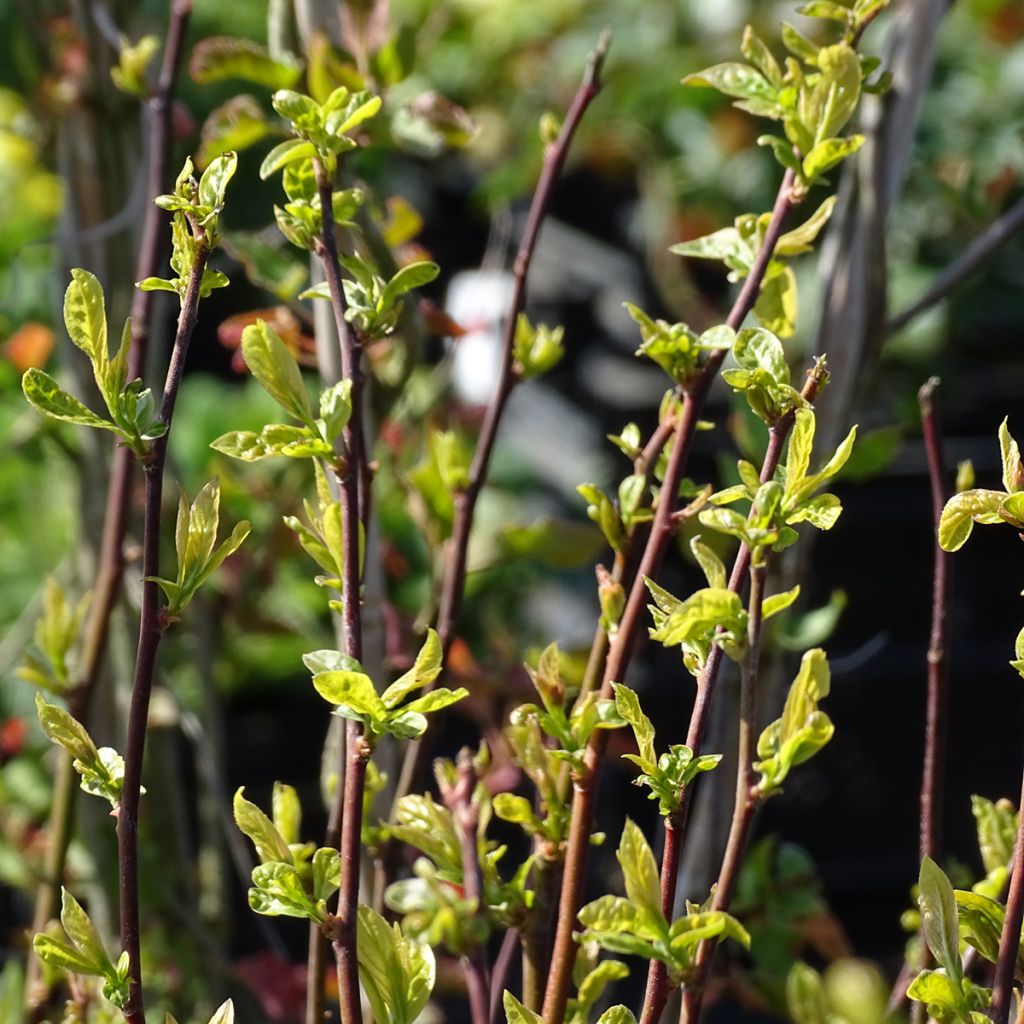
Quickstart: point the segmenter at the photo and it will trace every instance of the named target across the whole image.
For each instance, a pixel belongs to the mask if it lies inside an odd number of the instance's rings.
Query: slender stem
[[[662,857],[661,876],[663,891],[671,891],[673,897],[666,915],[670,919],[693,787],[686,787],[681,794],[680,806],[672,817],[666,821],[666,840]],[[718,645],[712,647],[708,660],[698,679],[694,705],[685,743],[698,754],[705,735],[711,703],[723,655]],[[656,1021],[660,1016],[670,991],[667,972],[660,962],[652,961],[649,968],[644,1007],[646,1022]],[[769,441],[759,477],[762,483],[773,478],[794,420],[790,413],[769,430]],[[742,544],[730,572],[729,589],[739,595],[750,567],[750,550]],[[812,404],[828,376],[822,366],[816,365],[809,372],[801,397]]]
[[[1012,998],[1012,989],[1021,937],[1022,922],[1024,922],[1024,814],[1022,814],[1017,835],[1011,871],[1011,877],[994,976],[993,993],[990,1015],[994,1024],[1007,1024]],[[1024,807],[1024,780],[1022,780],[1022,789],[1019,807]]]
[[[942,799],[945,768],[949,695],[947,658],[951,604],[951,558],[936,541],[934,548],[934,569],[931,631],[927,659],[928,671],[925,743],[920,800],[920,830],[919,855],[922,862],[926,856],[938,861],[941,857],[942,839]],[[937,533],[940,516],[949,494],[943,454],[943,438],[937,400],[939,380],[933,377],[918,392],[931,488],[933,511],[933,528]],[[932,959],[922,928],[921,941],[922,969],[931,966]],[[913,1008],[918,1017],[923,1017],[924,1004],[916,1003]]]
[[[601,89],[601,71],[611,38],[605,32],[595,47],[557,138],[547,149],[513,268],[513,288],[509,308],[503,323],[501,366],[495,392],[487,409],[469,472],[469,481],[463,490],[456,494],[452,535],[446,547],[444,575],[440,597],[436,628],[442,645],[443,659],[447,662],[464,593],[469,543],[477,500],[487,480],[491,456],[508,399],[518,380],[514,368],[514,342],[517,319],[525,306],[529,271],[542,225],[547,214],[554,188],[566,160],[573,138],[586,111]],[[408,745],[394,799],[393,808],[402,796],[412,791],[429,753],[429,738],[423,738]],[[424,688],[427,693],[434,683]]]
[[[341,438],[343,453],[336,463],[342,510],[343,555],[342,576],[342,616],[345,653],[359,662],[362,658],[362,632],[359,542],[362,511],[368,500],[368,476],[362,428],[362,394],[361,347],[344,316],[345,308],[332,207],[332,184],[318,161],[315,165],[322,216],[322,231],[316,247],[328,286],[340,344],[342,378],[351,381],[351,413]],[[361,833],[366,767],[370,754],[361,723],[347,722],[342,766],[344,780],[331,813],[329,836],[340,834],[341,874],[338,907],[332,943],[336,959],[342,1024],[361,1024],[362,1017],[359,987],[357,945],[357,921],[361,852]],[[317,1013],[316,1005],[307,1007],[307,1019]]]
[[[939,273],[924,294],[903,310],[891,317],[886,326],[886,334],[893,333],[902,329],[919,315],[931,308],[955,290],[1019,231],[1024,227],[1024,199],[1021,199],[988,226],[958,257]]]
[[[491,981],[490,1004],[490,1018],[491,1024],[497,1024],[501,1015],[503,996],[508,976],[520,938],[519,930],[513,927],[506,931],[495,963]]]
[[[603,697],[611,695],[611,682],[624,680],[648,599],[644,577],[656,577],[675,526],[673,518],[679,487],[696,431],[697,422],[712,383],[725,357],[725,350],[717,350],[710,355],[683,398],[683,407],[675,425],[671,450],[652,527],[614,640],[610,644],[601,689]],[[546,993],[543,1017],[552,1024],[563,1021],[574,959],[573,932],[584,889],[587,855],[600,766],[607,743],[607,730],[595,730],[585,752],[583,770],[575,777],[571,825],[551,970]],[[782,180],[762,246],[725,322],[736,330],[751,310],[782,229],[784,219],[792,204],[791,189],[795,175],[788,170]]]
[[[123,550],[128,521],[134,460],[131,450],[120,445],[114,451],[104,513],[104,524],[96,570],[96,579],[83,638],[78,678],[69,697],[69,712],[85,724],[105,654],[111,616],[121,590],[124,567]],[[158,82],[148,102],[148,199],[152,199],[166,190],[171,132],[171,115],[186,28],[192,11],[192,0],[174,0],[170,10],[168,32]],[[33,933],[41,932],[54,914],[65,865],[78,789],[69,758],[62,753],[56,775],[54,793],[47,829],[49,840],[44,877],[37,891],[33,919]],[[132,344],[129,356],[128,379],[142,376],[151,325],[153,293],[137,289],[132,300]],[[163,212],[150,201],[145,215],[136,267],[137,281],[157,274]],[[38,958],[29,957],[26,991],[28,1018],[33,1019],[46,990],[38,986]]]
[[[332,945],[336,959],[342,1024],[361,1024],[362,1017],[359,985],[357,947],[357,926],[360,871],[362,808],[366,771],[370,750],[359,723],[346,722],[346,759],[343,792],[344,809],[339,847],[341,858],[341,882]]]
[[[532,881],[534,892],[534,901],[529,911],[529,917],[522,934],[523,968],[523,1003],[532,1011],[539,1012],[544,996],[544,988],[550,954],[558,887],[561,881],[565,861],[549,859],[550,853],[541,849],[542,841],[538,840],[534,846],[536,858]]]
[[[723,912],[728,910],[734,893],[755,812],[760,802],[755,783],[754,758],[756,747],[756,710],[761,642],[762,613],[766,567],[762,565],[751,565],[747,646],[742,665],[741,680],[737,777],[733,816],[725,852],[712,902],[712,910]],[[714,939],[704,940],[698,949],[692,976],[684,991],[681,1021],[695,1024],[699,1017],[707,976],[718,944]]]
[[[453,817],[459,835],[463,876],[462,880],[464,896],[472,906],[471,915],[483,923],[485,914],[482,870],[480,865],[477,839],[480,820],[480,809],[475,794],[477,775],[471,752],[465,749],[459,753],[457,765],[457,781],[453,784],[442,782],[442,796]],[[472,1024],[490,1024],[491,1012],[491,987],[485,949],[480,942],[459,958],[465,976],[470,1005]]]
[[[118,814],[118,848],[121,938],[123,948],[129,955],[129,998],[123,1014],[126,1024],[145,1024],[141,977],[138,875],[138,810],[149,705],[157,653],[164,625],[161,615],[159,587],[153,580],[159,575],[159,558],[163,478],[173,414],[190,340],[197,320],[201,283],[209,255],[208,243],[200,235],[196,240],[195,253],[178,320],[178,325],[167,373],[160,413],[166,431],[154,441],[149,459],[144,467],[145,489],[143,554],[143,587],[139,639],[129,712],[123,788]]]

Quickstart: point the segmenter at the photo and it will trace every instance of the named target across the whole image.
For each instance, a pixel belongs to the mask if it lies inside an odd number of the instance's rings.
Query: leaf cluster
[[[644,580],[655,604],[648,606],[653,620],[650,636],[667,647],[681,646],[685,666],[692,675],[698,675],[706,662],[713,644],[718,646],[734,661],[741,660],[746,649],[748,613],[739,596],[728,587],[726,568],[718,555],[697,536],[690,541],[691,550],[705,574],[709,586],[698,590],[684,600],[677,598],[652,580]],[[762,619],[768,619],[782,612],[796,600],[801,589],[797,587],[765,598],[762,604]]]
[[[80,630],[91,600],[91,594],[86,594],[76,603],[72,603],[68,595],[56,578],[50,576],[44,586],[42,594],[42,612],[34,628],[34,649],[25,653],[23,662],[16,671],[17,676],[45,691],[58,695],[65,695],[73,688],[74,652]]]
[[[791,337],[794,332],[797,313],[797,293],[794,273],[785,261],[811,251],[814,242],[830,218],[836,197],[829,197],[819,207],[814,214],[798,227],[782,235],[777,242],[765,272],[753,310],[755,316],[764,328],[783,338]],[[720,229],[707,236],[675,244],[669,250],[675,254],[695,258],[720,261],[729,269],[732,282],[748,277],[763,246],[772,215],[746,213],[735,218],[733,226]]]
[[[136,285],[144,291],[159,290],[175,292],[183,305],[190,280],[197,263],[205,261],[208,253],[220,243],[220,216],[223,209],[226,189],[237,168],[237,153],[226,152],[213,159],[197,181],[194,176],[192,158],[187,159],[176,181],[174,193],[159,196],[155,201],[158,206],[173,213],[171,267],[176,274],[174,278],[149,277]],[[200,298],[205,298],[215,289],[228,286],[229,281],[225,275],[204,265],[200,285]]]
[[[918,890],[925,940],[939,966],[935,969],[921,971],[908,988],[908,998],[926,1004],[928,1015],[942,1024],[984,1024],[989,1018],[983,1011],[990,1004],[991,991],[977,985],[965,975],[960,953],[961,932],[956,897],[949,879],[932,859],[925,857],[921,867]],[[977,908],[972,906],[972,919],[968,931],[974,936],[986,932],[989,924]]]
[[[212,442],[211,447],[222,454],[247,462],[282,456],[292,458],[320,458],[334,463],[336,455],[335,447],[351,415],[351,381],[340,381],[325,388],[319,397],[318,416],[314,411],[297,360],[278,334],[261,319],[242,331],[241,350],[247,366],[255,379],[295,423],[274,423],[264,426],[260,432],[234,431],[226,433]]]
[[[818,529],[830,530],[843,510],[838,497],[831,493],[817,494],[818,490],[841,470],[851,454],[857,431],[855,426],[817,473],[809,472],[815,429],[814,412],[808,405],[796,409],[794,426],[790,439],[786,465],[776,473],[776,479],[762,483],[755,467],[744,461],[737,463],[741,483],[712,495],[709,502],[717,507],[700,511],[699,518],[702,524],[719,532],[736,537],[751,549],[756,564],[765,557],[767,550],[780,551],[793,544],[798,537],[793,527],[806,520]],[[750,501],[750,510],[746,516],[726,506],[741,500]]]
[[[38,718],[44,733],[50,741],[64,749],[72,758],[73,769],[81,776],[81,787],[83,791],[109,801],[115,812],[119,806],[123,787],[124,769],[124,758],[110,747],[97,747],[85,727],[63,708],[46,702],[38,692],[35,699]]]
[[[249,534],[251,527],[247,521],[240,521],[220,545],[216,545],[219,523],[220,497],[220,481],[215,478],[202,487],[190,505],[183,491],[180,496],[175,535],[177,558],[177,574],[174,580],[157,577],[151,578],[164,591],[168,602],[165,614],[169,618],[177,617],[191,601],[195,594],[225,559],[239,548]]]
[[[582,942],[593,942],[610,952],[661,961],[667,967],[670,980],[677,985],[685,982],[693,966],[698,946],[706,939],[730,938],[749,948],[749,935],[740,923],[727,913],[707,910],[688,904],[687,913],[670,924],[662,913],[659,873],[652,851],[641,829],[628,818],[616,854],[623,873],[626,897],[607,895],[584,906],[578,916],[585,929],[577,938]]]
[[[21,383],[25,397],[34,408],[50,418],[111,431],[140,458],[147,458],[152,441],[166,433],[166,424],[160,419],[152,392],[141,380],[127,381],[127,363],[132,337],[130,320],[125,323],[117,352],[111,357],[103,290],[97,278],[87,271],[76,268],[71,271],[72,279],[64,295],[64,319],[69,338],[89,359],[97,388],[107,410],[107,416],[98,415],[66,391],[45,371],[32,367],[24,375]]]
[[[313,686],[325,700],[336,706],[335,714],[343,718],[361,723],[364,727],[366,740],[371,750],[382,736],[391,735],[404,739],[418,739],[427,729],[427,715],[454,704],[469,694],[466,689],[436,688],[417,698],[407,701],[411,694],[432,684],[442,670],[442,652],[439,638],[435,630],[429,629],[424,643],[411,668],[391,684],[379,696],[371,678],[366,675],[358,661],[341,652],[332,650],[319,650],[303,655],[304,662],[313,674]]]
[[[564,330],[561,326],[552,328],[542,324],[532,325],[525,314],[520,313],[517,319],[513,345],[513,363],[515,372],[520,379],[524,380],[550,371],[559,363],[564,355],[564,347],[563,342]]]
[[[304,918],[323,926],[328,919],[327,902],[340,886],[340,855],[336,849],[316,847],[314,843],[300,843],[301,810],[296,792],[292,787],[275,782],[273,793],[272,820],[256,805],[245,798],[243,787],[236,792],[233,802],[234,819],[239,829],[253,842],[259,863],[252,871],[248,900],[252,910],[262,915]]]
[[[655,730],[650,718],[642,711],[637,693],[623,684],[613,683],[616,707],[620,715],[631,727],[637,742],[638,754],[622,755],[642,770],[634,784],[650,788],[649,798],[658,801],[660,814],[667,817],[679,808],[685,787],[700,773],[711,770],[717,766],[723,756],[719,754],[706,754],[695,756],[692,748],[683,744],[673,744],[659,756],[655,748]]]
[[[761,776],[758,790],[761,796],[769,796],[779,791],[792,768],[806,761],[828,743],[834,733],[834,727],[828,716],[817,706],[830,692],[830,672],[824,650],[812,649],[804,654],[800,668],[790,688],[781,717],[765,728],[758,740],[757,754],[760,759],[754,766]]]
[[[426,1005],[434,986],[436,970],[433,951],[428,944],[405,936],[398,924],[391,924],[369,907],[360,904],[357,913],[357,953],[360,978],[375,1019],[393,1024],[413,1024]]]
[[[67,889],[61,887],[61,922],[68,942],[46,932],[35,934],[33,941],[33,951],[45,963],[77,975],[95,976],[103,979],[103,996],[116,1007],[122,1008],[127,1004],[129,959],[127,951],[121,954],[116,964],[111,960],[95,927],[84,910]]]
[[[395,330],[403,308],[401,296],[434,280],[440,272],[439,266],[431,261],[417,261],[404,265],[388,281],[380,276],[369,262],[358,254],[341,257],[339,262],[352,277],[342,281],[345,300],[345,319],[355,328],[363,342],[387,337]],[[325,281],[302,293],[301,298],[318,298],[331,301],[330,288]]]
[[[655,320],[632,303],[625,303],[625,307],[640,329],[642,343],[635,354],[651,359],[662,369],[683,392],[690,386],[702,365],[706,353],[731,347],[736,333],[726,325],[715,326],[699,334],[683,323],[671,324],[659,319]]]

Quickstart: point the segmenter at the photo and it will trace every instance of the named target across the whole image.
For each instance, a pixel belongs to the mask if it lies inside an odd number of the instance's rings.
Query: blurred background
[[[522,664],[553,639],[582,666],[598,614],[592,566],[610,557],[574,488],[585,481],[612,488],[629,465],[604,437],[635,421],[647,436],[666,385],[659,370],[632,357],[640,340],[622,302],[700,329],[721,319],[732,289],[720,267],[670,256],[667,247],[771,207],[780,169],[754,142],[765,126],[709,91],[681,87],[682,75],[735,56],[747,21],[775,46],[781,19],[811,33],[817,24],[770,0],[365,0],[320,8],[328,31],[318,60],[334,75],[369,63],[392,112],[350,168],[370,188],[388,248],[442,265],[428,297],[466,330],[456,341],[410,333],[374,358],[373,413],[379,425],[377,626],[383,665],[400,666],[430,614],[439,537],[426,478],[428,431],[446,425],[471,445],[495,377],[495,338],[523,217],[542,159],[541,119],[564,112],[600,31],[613,32],[604,88],[582,125],[542,236],[530,282],[530,318],[565,327],[567,356],[554,372],[514,393],[479,513],[453,671],[474,693],[447,722],[437,749],[449,754],[482,733],[508,765],[499,730],[508,708],[530,694]],[[1024,236],[1012,229],[1024,220],[1024,9],[1018,0],[904,1],[870,27],[863,45],[894,73],[894,91],[866,102],[861,121],[871,140],[839,183],[840,200],[819,253],[798,260],[799,327],[786,346],[796,376],[815,354],[827,353],[834,380],[818,406],[824,443],[859,422],[862,437],[837,489],[847,510],[833,532],[804,540],[782,574],[803,575],[799,607],[769,638],[776,700],[802,649],[821,642],[832,658],[834,742],[765,809],[737,912],[768,935],[749,970],[719,991],[712,1012],[770,1012],[792,958],[869,957],[892,982],[910,934],[900,925],[917,872],[917,797],[922,743],[933,537],[916,389],[938,374],[949,469],[970,458],[980,487],[999,486],[998,422],[1024,435]],[[259,162],[279,136],[264,85],[210,71],[225,36],[284,51],[301,45],[284,2],[196,0],[173,119],[175,169],[189,152],[202,164],[227,147],[241,150],[218,265],[233,281],[202,306],[170,445],[174,473],[189,492],[219,473],[228,520],[251,519],[254,535],[164,644],[154,705],[143,825],[155,871],[143,868],[149,956],[162,967],[155,1002],[186,1018],[234,991],[250,1020],[301,1020],[305,928],[297,922],[256,918],[246,909],[247,853],[230,824],[230,794],[240,785],[265,807],[275,778],[299,788],[311,836],[323,832],[320,769],[328,716],[302,668],[301,653],[331,645],[332,628],[309,564],[280,520],[300,508],[306,476],[292,464],[233,465],[207,447],[218,434],[264,424],[268,399],[247,377],[236,351],[241,327],[263,310],[314,369],[311,317],[298,301],[309,267],[272,227],[279,183],[258,180]],[[17,678],[50,575],[77,595],[90,588],[106,487],[107,443],[42,421],[21,399],[19,375],[31,365],[83,384],[58,314],[70,266],[86,266],[103,280],[113,325],[127,315],[144,195],[143,105],[109,80],[119,47],[165,31],[166,4],[0,0],[0,963],[0,1019],[18,1021],[32,886],[40,870],[54,753],[35,725],[32,687]],[[981,531],[955,560],[951,724],[945,808],[947,863],[968,882],[981,873],[970,796],[1013,797],[1019,786],[1024,718],[1019,678],[1007,664],[1021,620],[1022,548],[1009,531]],[[761,427],[723,388],[714,392],[690,474],[695,481],[731,482],[738,454],[760,461]],[[68,870],[104,927],[116,917],[114,832],[101,811],[82,800]],[[643,644],[630,675],[664,741],[681,742],[694,688],[676,653]],[[131,562],[90,727],[98,740],[121,746],[139,583]],[[703,900],[716,871],[733,795],[726,770],[701,781],[681,895]],[[631,786],[624,739],[611,743],[598,825],[616,839],[624,811],[655,832],[655,807]],[[900,318],[994,223],[1005,227],[1005,242],[941,300]],[[159,298],[149,378],[161,380],[176,310]],[[661,579],[677,595],[701,584],[682,542]],[[735,686],[727,679],[707,749],[728,751]],[[595,895],[615,871],[598,860]]]

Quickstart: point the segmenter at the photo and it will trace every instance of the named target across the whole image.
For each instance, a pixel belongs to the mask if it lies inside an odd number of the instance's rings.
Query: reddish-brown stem
[[[685,742],[695,753],[699,753],[706,730],[712,695],[714,691],[723,654],[719,647],[713,646],[703,670],[698,678],[694,704]],[[665,827],[672,832],[671,842],[667,833],[662,859],[661,874],[663,893],[669,886],[674,899],[675,888],[693,787],[688,787],[682,791],[680,806]],[[659,961],[650,963],[643,1011],[649,1021],[656,1021],[660,1016],[670,991],[667,972]],[[787,414],[769,430],[769,441],[759,478],[762,483],[773,478],[794,420],[793,414]],[[741,544],[730,574],[729,589],[739,595],[750,568],[750,549]],[[828,376],[822,366],[817,365],[810,370],[801,396],[812,404]]]
[[[163,477],[174,409],[190,341],[197,320],[201,283],[209,255],[206,240],[199,236],[196,240],[195,251],[169,363],[160,412],[166,431],[155,440],[144,468],[145,484],[143,555],[143,586],[139,638],[129,711],[123,787],[117,818],[121,945],[129,956],[129,998],[123,1012],[126,1024],[145,1024],[141,974],[138,875],[138,812],[149,705],[158,648],[163,629],[159,586],[153,581],[159,574],[159,558]]]
[[[436,624],[445,663],[449,654],[464,593],[469,542],[477,499],[486,482],[492,453],[508,399],[517,381],[514,364],[514,342],[517,319],[525,306],[529,271],[542,225],[547,213],[554,188],[565,162],[575,133],[587,109],[602,88],[600,73],[611,39],[605,32],[595,47],[557,138],[546,150],[542,171],[536,187],[514,264],[512,298],[502,327],[501,366],[495,392],[487,408],[465,488],[456,494],[452,535],[446,546],[444,571]],[[429,751],[429,737],[408,745],[393,804],[411,791],[421,773]]]
[[[477,775],[472,755],[468,750],[462,750],[457,761],[457,778],[454,784],[442,783],[442,796],[453,817],[460,841],[464,896],[473,904],[473,916],[482,919],[484,914],[483,878],[479,860],[477,837],[480,819],[479,806],[475,794]],[[491,987],[484,946],[477,942],[473,948],[461,956],[460,960],[466,982],[472,1024],[489,1024],[491,1013]]]
[[[920,858],[940,859],[942,840],[942,797],[948,710],[948,654],[951,595],[951,556],[935,541],[934,555],[933,597],[930,640],[927,654],[928,686],[924,766],[920,803]],[[942,432],[937,400],[939,380],[932,377],[918,392],[931,489],[935,537],[943,508],[950,494],[944,462]]]
[[[724,855],[712,901],[712,910],[723,912],[728,910],[734,893],[755,812],[760,801],[755,783],[754,758],[756,747],[756,709],[761,643],[762,610],[766,569],[763,564],[750,567],[750,578],[747,647],[742,664],[740,697],[737,778],[733,817]],[[699,1017],[707,977],[718,943],[712,939],[702,942],[698,950],[692,975],[685,988],[680,1021],[684,1024],[695,1024]]]
[[[995,971],[990,1015],[994,1024],[1007,1024],[1012,1000],[1012,990],[1024,916],[1024,814],[1021,813],[1011,869],[1011,876]],[[1024,779],[1022,779],[1022,789],[1019,807],[1024,808]]]
[[[624,680],[648,597],[644,577],[656,577],[675,526],[673,517],[680,484],[705,398],[725,356],[725,349],[712,352],[683,397],[683,407],[675,425],[671,450],[652,527],[614,641],[610,643],[601,689],[603,697],[611,695],[611,682]],[[575,778],[571,825],[551,970],[545,998],[543,1017],[553,1024],[559,1024],[564,1016],[574,960],[573,932],[584,889],[587,855],[600,766],[607,743],[607,731],[596,730],[584,755],[584,768]],[[795,175],[787,170],[781,184],[761,248],[725,323],[737,330],[751,310],[782,229],[784,219],[792,204],[791,191]]]
[[[490,1018],[491,1024],[498,1024],[501,1018],[503,994],[517,947],[520,943],[519,930],[513,927],[506,931],[494,965],[491,982],[490,1001]]]
[[[947,658],[951,604],[951,556],[938,545],[937,534],[941,513],[949,494],[943,451],[943,439],[937,399],[939,380],[933,377],[921,387],[918,394],[931,490],[935,536],[931,630],[927,658],[927,702],[925,740],[920,800],[919,858],[940,861],[942,842],[942,804],[948,712],[948,662]],[[934,963],[921,926],[921,968],[928,968]],[[911,1010],[916,1020],[924,1020],[925,1004],[915,1003]]]
[[[332,182],[317,161],[315,165],[322,216],[322,231],[316,247],[327,282],[340,345],[342,379],[351,381],[351,414],[342,434],[342,453],[336,464],[342,511],[343,554],[342,577],[342,616],[345,653],[359,662],[362,658],[362,636],[359,544],[361,511],[365,504],[360,495],[367,485],[362,421],[362,378],[359,341],[345,319],[345,305],[332,209]],[[362,1024],[359,984],[357,946],[357,921],[361,852],[361,830],[366,767],[370,752],[360,723],[347,721],[341,769],[345,783],[339,789],[328,827],[328,843],[337,840],[341,856],[341,874],[338,904],[332,943],[336,959],[342,1024]],[[312,1005],[307,1008],[307,1018],[316,1014],[321,996],[319,983],[314,993],[312,981],[309,990]],[[318,967],[314,956],[308,965],[311,972]],[[310,949],[316,944],[311,934]]]
[[[68,700],[70,713],[83,724],[87,719],[105,653],[111,615],[121,590],[124,567],[123,547],[127,528],[134,463],[133,452],[121,445],[114,452],[104,512],[104,523],[96,569],[96,580],[83,637],[78,677]],[[175,0],[171,7],[167,39],[157,85],[148,102],[148,162],[147,195],[150,201],[166,189],[171,132],[171,115],[185,32],[192,9],[191,0]],[[44,878],[37,891],[33,919],[33,934],[43,931],[55,910],[70,838],[77,790],[69,759],[64,754],[57,775],[47,830],[49,841]],[[141,376],[148,347],[153,293],[138,289],[132,300],[132,345],[129,355],[128,380]],[[147,204],[136,268],[137,281],[157,274],[163,212],[151,202]],[[29,1020],[34,1019],[45,993],[37,988],[38,960],[30,957],[26,986]]]

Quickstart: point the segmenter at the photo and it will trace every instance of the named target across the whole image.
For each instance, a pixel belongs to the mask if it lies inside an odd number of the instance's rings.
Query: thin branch
[[[139,639],[129,712],[123,787],[117,823],[121,937],[123,949],[129,954],[129,995],[124,1017],[126,1024],[145,1024],[141,976],[138,874],[138,810],[149,705],[158,648],[165,624],[161,614],[159,586],[153,581],[159,574],[159,562],[163,477],[174,408],[190,341],[197,320],[201,283],[209,255],[209,247],[200,233],[196,239],[194,257],[178,320],[178,325],[167,373],[160,413],[166,431],[154,441],[149,458],[144,467],[145,485],[143,556],[143,587]]]
[[[662,858],[661,875],[664,911],[668,920],[673,915],[679,864],[692,793],[691,786],[683,790],[680,806],[666,823],[666,840]],[[704,668],[698,678],[694,705],[688,727],[686,745],[699,754],[708,723],[711,702],[723,656],[721,648],[713,644]],[[649,968],[642,1024],[649,1024],[659,1018],[670,991],[665,966],[658,961],[652,961]],[[793,413],[782,418],[769,432],[769,441],[759,477],[762,484],[773,478],[794,421]],[[730,574],[729,589],[736,594],[740,593],[750,568],[750,549],[741,544]],[[801,395],[807,402],[813,403],[827,378],[824,368],[818,363],[810,369]]]
[[[736,887],[754,816],[760,800],[755,784],[754,759],[756,747],[756,707],[761,644],[762,613],[766,568],[763,564],[751,566],[748,623],[747,648],[742,662],[736,795],[730,831],[712,902],[712,910],[722,912],[728,911]],[[695,1024],[699,1018],[707,978],[717,946],[716,939],[707,939],[699,945],[692,976],[685,988],[680,1021]]]
[[[479,858],[477,837],[480,820],[480,808],[474,792],[477,784],[477,774],[471,752],[465,749],[459,753],[457,764],[457,779],[454,785],[442,781],[441,786],[443,800],[453,816],[460,840],[464,897],[475,906],[471,914],[481,918],[484,914],[483,878]],[[474,948],[460,957],[467,986],[472,1024],[490,1024],[492,996],[485,948],[478,943]]]
[[[675,527],[673,519],[679,488],[704,402],[725,356],[725,349],[712,352],[684,397],[682,408],[676,423],[669,458],[652,527],[614,639],[610,644],[601,687],[602,697],[611,695],[611,682],[624,680],[648,599],[644,577],[656,577]],[[600,767],[608,739],[607,730],[595,730],[584,756],[584,767],[575,779],[571,824],[551,972],[546,992],[543,1017],[556,1024],[564,1018],[574,959],[573,933],[583,894],[587,857]],[[793,171],[787,171],[780,186],[762,246],[725,323],[735,329],[740,326],[753,306],[792,201]]]
[[[512,927],[506,930],[498,955],[495,961],[491,982],[490,1003],[490,1018],[491,1024],[498,1024],[501,1014],[503,995],[511,967],[520,938],[518,929]]]
[[[888,334],[901,330],[915,318],[941,301],[954,291],[972,275],[1018,232],[1024,227],[1024,197],[1002,214],[968,245],[964,251],[937,275],[924,294],[907,307],[889,319],[886,329]]]
[[[106,649],[112,611],[120,594],[124,568],[123,546],[127,530],[134,460],[131,450],[119,445],[114,451],[104,513],[104,525],[96,569],[96,580],[83,639],[79,675],[68,701],[71,715],[86,724]],[[136,267],[136,281],[157,274],[160,252],[160,232],[165,214],[151,201],[166,190],[171,132],[171,115],[184,38],[192,7],[191,0],[175,0],[171,7],[168,32],[158,82],[148,102],[148,148],[147,206]],[[42,932],[54,914],[65,865],[78,789],[68,756],[61,753],[47,829],[49,841],[43,881],[37,891],[33,920],[33,933]],[[134,293],[131,311],[132,337],[128,371],[129,380],[141,376],[144,368],[152,317],[153,293],[139,289]],[[26,987],[29,1019],[34,1019],[45,993],[38,988],[38,959],[30,957]]]
[[[931,632],[927,655],[928,677],[925,744],[920,801],[920,859],[940,860],[942,845],[942,800],[945,766],[949,696],[948,677],[949,624],[952,598],[950,554],[943,550],[936,540],[934,548],[934,569]],[[937,398],[940,381],[933,376],[918,393],[931,488],[933,511],[933,529],[937,532],[942,510],[950,494],[943,452],[943,438]],[[930,953],[922,931],[921,949],[925,960],[921,967],[929,967]]]
[[[361,511],[366,502],[361,493],[368,490],[362,423],[362,396],[361,345],[344,317],[345,305],[332,209],[332,185],[319,162],[315,162],[322,217],[322,230],[316,248],[327,281],[340,344],[342,379],[351,381],[351,413],[341,438],[343,451],[335,463],[342,508],[343,555],[342,576],[342,616],[345,652],[357,661],[362,661],[362,636],[360,558]],[[370,753],[360,722],[346,722],[346,740],[342,754],[343,785],[339,789],[329,823],[327,843],[337,843],[341,858],[341,878],[332,945],[336,956],[342,1024],[361,1024],[362,1017],[359,986],[357,948],[357,914],[360,874],[362,818],[366,768]],[[310,970],[316,969],[315,957],[311,956]],[[315,1008],[307,1008],[307,1019]],[[310,949],[315,944],[311,934]]]
[[[1012,1000],[1012,990],[1024,916],[1024,813],[1021,813],[1011,869],[1011,877],[994,976],[993,993],[990,1015],[994,1024],[1007,1024]],[[1024,779],[1023,782],[1019,807],[1024,808]]]
[[[486,413],[471,465],[467,486],[456,495],[452,535],[446,548],[445,567],[436,626],[446,664],[453,639],[465,588],[468,551],[477,500],[487,480],[491,456],[508,399],[518,380],[514,368],[513,352],[517,319],[525,306],[529,271],[542,225],[547,214],[554,188],[566,160],[573,138],[586,111],[601,89],[601,70],[611,41],[607,31],[599,39],[555,142],[548,147],[513,268],[513,292],[502,330],[502,361],[497,385]],[[410,792],[422,772],[429,748],[429,739],[421,739],[408,745],[394,799],[393,809],[401,797]]]

